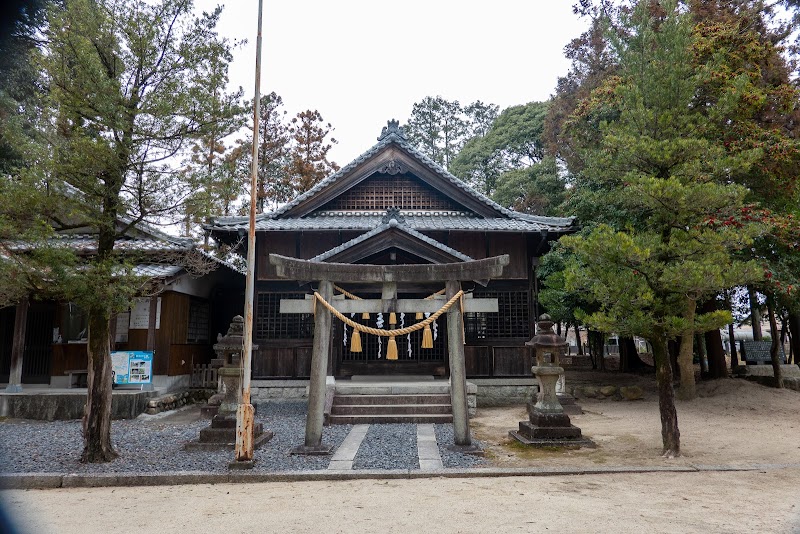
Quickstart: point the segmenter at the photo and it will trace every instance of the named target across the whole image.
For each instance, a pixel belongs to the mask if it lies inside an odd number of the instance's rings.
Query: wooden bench
[[[72,370],[65,370],[63,374],[68,375],[69,379],[69,388],[87,387],[88,375],[88,369],[74,369]]]

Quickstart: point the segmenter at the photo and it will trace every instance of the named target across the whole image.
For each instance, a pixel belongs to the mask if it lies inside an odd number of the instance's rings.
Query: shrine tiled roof
[[[395,122],[384,131],[376,144],[338,171],[328,176],[309,190],[274,211],[257,215],[256,230],[294,230],[373,229],[380,215],[372,212],[350,211],[319,212],[294,219],[288,214],[291,210],[347,176],[359,166],[392,144],[401,148],[439,177],[461,190],[474,200],[486,206],[497,217],[483,217],[467,212],[433,211],[420,212],[414,211],[403,211],[404,217],[413,219],[407,225],[417,230],[476,230],[499,231],[545,231],[566,232],[574,229],[575,219],[571,217],[564,218],[537,216],[519,213],[501,206],[444,169],[409,143]],[[248,227],[248,217],[214,217],[204,228],[210,231],[237,231]]]
[[[486,218],[463,212],[439,211],[401,211],[407,227],[416,231],[457,230],[507,232],[534,232],[543,231],[564,232],[572,229],[573,219],[526,216],[525,218]],[[310,216],[294,219],[279,219],[264,217],[256,218],[256,231],[345,230],[370,230],[381,224],[385,212],[369,211],[333,211],[329,212],[317,212]],[[206,226],[207,231],[231,231],[246,230],[248,226],[248,217],[221,217],[215,219],[213,223]]]
[[[310,261],[320,262],[324,261],[381,233],[393,228],[399,231],[404,232],[415,238],[420,240],[440,250],[445,253],[462,261],[471,261],[473,258],[435,240],[403,224],[398,223],[395,219],[391,220],[376,227],[372,230],[361,235],[328,251],[314,257]]]

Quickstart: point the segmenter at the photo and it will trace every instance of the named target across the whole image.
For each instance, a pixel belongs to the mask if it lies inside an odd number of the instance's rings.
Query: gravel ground
[[[233,457],[233,451],[187,452],[182,449],[185,442],[197,439],[200,430],[209,424],[209,420],[170,422],[168,418],[112,421],[112,440],[121,456],[108,464],[82,464],[78,461],[82,450],[81,428],[80,421],[59,421],[49,422],[14,420],[0,423],[0,472],[37,472],[82,473],[198,471],[213,472],[226,472]],[[255,471],[310,470],[327,468],[329,456],[291,456],[288,451],[304,442],[306,401],[262,404],[255,419],[276,435],[255,452]],[[338,447],[352,428],[347,425],[339,425],[324,428],[322,442]]]
[[[233,457],[232,451],[190,452],[182,450],[185,442],[197,439],[201,429],[210,423],[205,419],[196,420],[192,415],[197,406],[167,415],[112,422],[112,439],[121,457],[107,464],[80,464],[79,459],[82,448],[80,421],[60,421],[48,422],[24,420],[0,421],[0,473],[36,472],[89,474],[98,473],[192,471],[226,472]],[[319,470],[328,468],[330,456],[292,456],[290,450],[304,441],[307,402],[303,401],[289,401],[260,404],[256,420],[274,432],[274,437],[255,452],[255,471]],[[353,469],[419,469],[417,445],[417,426],[413,424],[372,424],[354,460]],[[450,452],[446,447],[453,442],[453,424],[436,424],[435,431],[444,467],[472,467],[484,463],[482,458]],[[353,427],[349,425],[334,425],[323,429],[323,442],[332,445],[335,451]]]
[[[353,462],[353,469],[419,469],[417,443],[417,426],[413,424],[371,424]]]
[[[486,459],[480,456],[462,454],[448,450],[447,447],[454,443],[454,432],[452,424],[435,424],[435,434],[440,455],[445,468],[466,468],[477,467],[488,464]],[[482,443],[473,437],[472,443],[483,447]]]

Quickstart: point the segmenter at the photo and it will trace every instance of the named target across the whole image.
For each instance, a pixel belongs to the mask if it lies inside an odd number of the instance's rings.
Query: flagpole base
[[[252,469],[255,465],[255,460],[235,460],[230,462],[228,466],[230,470],[243,470]]]

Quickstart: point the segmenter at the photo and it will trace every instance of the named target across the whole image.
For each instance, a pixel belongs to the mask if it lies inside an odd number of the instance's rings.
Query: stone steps
[[[449,406],[451,402],[449,393],[445,394],[381,395],[360,395],[356,394],[344,395],[337,393],[334,399],[333,405],[386,405],[409,404],[440,404]]]
[[[394,414],[390,415],[386,414],[382,415],[332,415],[330,417],[330,424],[381,424],[396,423],[401,424],[405,423],[416,424],[451,423],[453,422],[452,414]]]
[[[405,380],[403,381],[391,381],[337,382],[329,419],[329,424],[432,423],[452,423],[452,409],[449,383],[445,381],[423,380]]]

